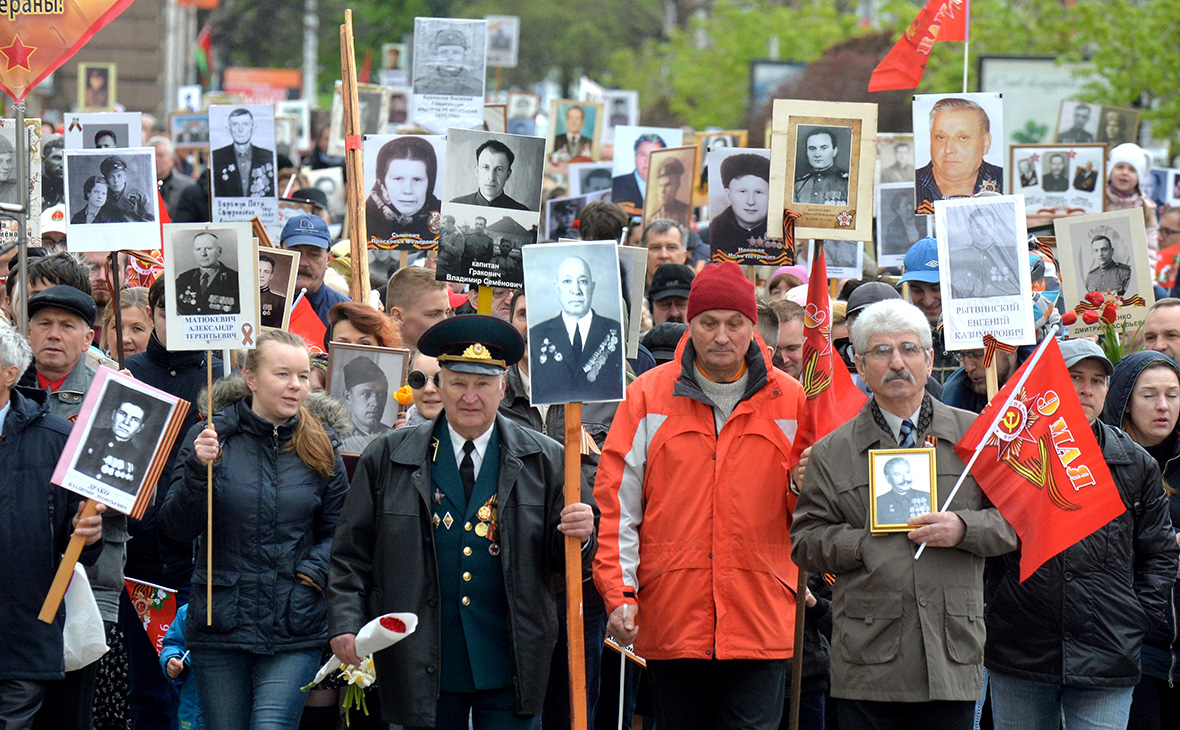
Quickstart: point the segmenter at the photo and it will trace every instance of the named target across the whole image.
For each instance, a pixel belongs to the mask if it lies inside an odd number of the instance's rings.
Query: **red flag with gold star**
[[[1126,509],[1078,398],[1056,340],[1049,339],[1040,358],[1031,357],[983,411],[955,448],[962,459],[968,462],[981,442],[983,447],[971,471],[983,491],[1013,527],[1021,540],[1020,581],[1024,581],[1045,562],[1119,516]],[[1033,369],[1021,386],[1022,374],[1031,365]],[[1018,384],[1021,389],[1007,402]],[[999,408],[1006,408],[997,422]]]
[[[22,2],[11,0],[0,7],[7,7],[5,22],[0,25],[0,88],[17,102],[21,102],[29,91],[70,58],[100,30],[131,4],[132,0],[27,0]]]

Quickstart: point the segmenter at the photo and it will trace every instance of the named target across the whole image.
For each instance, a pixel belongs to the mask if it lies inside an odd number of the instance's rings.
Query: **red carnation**
[[[1072,311],[1069,311],[1064,313],[1061,319],[1062,324],[1068,326],[1075,324],[1077,321],[1078,317],[1076,313]]]
[[[1084,323],[1090,325],[1096,324],[1100,318],[1098,312],[1094,310],[1088,310],[1083,312],[1081,316]]]
[[[405,623],[401,620],[395,617],[388,616],[380,618],[380,624],[387,630],[397,633],[405,633],[406,629]]]
[[[1095,306],[1103,305],[1104,299],[1103,293],[1098,292],[1089,292],[1084,297],[1086,301]]]
[[[1113,303],[1109,303],[1102,309],[1101,319],[1108,324],[1114,324],[1117,317],[1117,308]]]

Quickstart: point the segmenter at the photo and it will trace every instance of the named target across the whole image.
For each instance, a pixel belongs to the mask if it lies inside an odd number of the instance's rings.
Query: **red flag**
[[[175,619],[177,610],[176,591],[152,584],[130,578],[125,578],[126,589],[133,605],[153,646],[159,654],[162,650],[162,640]]]
[[[300,296],[292,309],[289,322],[288,330],[292,333],[302,336],[306,342],[310,353],[323,353],[327,351],[323,348],[326,331],[326,327],[314,310],[305,296]]]
[[[969,4],[964,0],[928,0],[926,5],[910,25],[904,35],[875,69],[870,79],[868,91],[872,92],[879,91],[916,88],[921,80],[934,43],[940,41],[966,41],[969,19]]]
[[[804,320],[805,339],[802,352],[802,368],[800,380],[808,400],[806,411],[801,419],[800,432],[795,444],[795,456],[855,416],[868,399],[853,382],[842,358],[834,355],[831,339],[831,320],[826,261],[822,245],[817,245],[809,281]]]
[[[955,449],[964,461],[968,461],[982,441],[983,447],[970,471],[988,497],[1016,531],[1022,542],[1021,582],[1045,562],[1115,518],[1126,509],[1078,399],[1065,363],[1055,339],[1050,338],[1036,355],[1023,365],[978,417]]]
[[[368,47],[365,51],[362,64],[358,77],[358,83],[369,83],[372,70],[372,59],[373,57],[372,48]]]
[[[162,247],[146,252],[146,255],[129,255],[124,277],[124,286],[129,287],[150,287],[158,275],[163,272],[163,252]],[[162,246],[163,234],[163,225],[171,222],[161,194],[157,189],[157,209],[159,213],[159,220]]]

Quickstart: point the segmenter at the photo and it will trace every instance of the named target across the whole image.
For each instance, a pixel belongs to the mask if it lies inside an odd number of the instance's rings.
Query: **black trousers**
[[[44,682],[34,680],[0,680],[0,730],[32,730],[34,717],[41,705],[45,692]]]
[[[852,700],[836,698],[840,730],[928,730],[936,728],[940,730],[971,730],[974,724],[975,703],[971,701],[936,701],[913,703]]]
[[[647,666],[656,707],[656,727],[679,730],[778,730],[784,703],[787,660],[708,660],[682,659],[658,661],[648,660]]]

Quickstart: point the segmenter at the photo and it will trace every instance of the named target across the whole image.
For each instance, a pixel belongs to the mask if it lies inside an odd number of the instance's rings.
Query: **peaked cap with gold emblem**
[[[418,345],[421,353],[437,358],[441,367],[457,372],[493,375],[501,375],[524,355],[524,340],[517,330],[505,321],[489,315],[470,314],[451,317],[434,325],[421,335]]]

